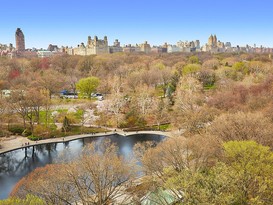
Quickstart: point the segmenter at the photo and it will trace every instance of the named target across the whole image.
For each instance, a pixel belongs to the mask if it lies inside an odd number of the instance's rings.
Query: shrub
[[[135,111],[137,110],[133,110],[131,111],[126,114],[125,119],[119,126],[120,128],[124,128],[128,127],[126,128],[138,127],[142,127],[142,128],[146,126],[147,123],[143,117],[139,115],[140,114]]]
[[[52,130],[52,129],[50,126],[49,128],[44,125],[36,125],[34,128],[33,134],[36,136],[38,136],[43,138],[47,138],[49,137]]]
[[[190,56],[188,60],[190,62],[188,63],[194,64],[198,64],[199,62],[199,58],[198,57],[193,55],[194,56]]]
[[[11,135],[11,134],[12,133],[7,130],[0,130],[0,137],[3,137]]]
[[[198,74],[198,79],[201,83],[202,82],[204,88],[211,88],[214,84],[216,80],[216,77],[214,72],[210,70],[206,69],[202,69]]]
[[[33,135],[31,135],[27,137],[29,140],[36,141],[40,139],[40,137]]]
[[[66,135],[60,130],[53,130],[50,134],[50,138],[60,137],[64,137]]]
[[[23,126],[19,125],[12,125],[8,127],[8,131],[9,131],[13,134],[20,134],[21,135],[24,131],[25,130]]]
[[[38,205],[45,205],[46,203],[41,199],[35,196],[27,194],[25,198],[21,199],[22,198],[14,198],[14,197],[3,200],[0,201],[0,205],[35,205],[33,204]]]
[[[65,115],[63,122],[62,132],[66,132],[70,130],[70,121]]]
[[[27,136],[31,135],[32,133],[29,129],[25,129],[22,133],[22,135],[26,137]]]
[[[249,74],[249,69],[245,63],[243,62],[235,62],[237,63],[233,64],[232,68],[235,69],[236,72],[240,72],[244,74],[244,75]]]

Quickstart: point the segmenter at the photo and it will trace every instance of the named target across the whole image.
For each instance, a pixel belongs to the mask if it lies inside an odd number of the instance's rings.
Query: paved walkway
[[[121,130],[116,130],[118,131],[113,131],[104,133],[86,134],[77,135],[69,136],[62,138],[52,138],[43,140],[35,141],[31,141],[24,137],[19,136],[17,137],[13,137],[15,138],[10,141],[4,141],[1,143],[2,147],[0,149],[0,155],[8,152],[27,147],[31,147],[33,146],[54,143],[67,142],[79,139],[87,138],[92,137],[98,137],[107,136],[115,134],[118,134],[122,136],[128,136],[138,134],[150,134],[163,135],[167,137],[171,137],[172,136],[171,132],[151,131],[146,131],[128,132],[124,132]]]

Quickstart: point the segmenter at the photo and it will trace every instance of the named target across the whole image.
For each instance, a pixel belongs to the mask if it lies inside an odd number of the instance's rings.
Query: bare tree
[[[40,86],[48,91],[50,99],[51,99],[53,93],[54,94],[60,92],[60,91],[63,87],[65,84],[65,77],[57,71],[48,69],[42,72],[41,73],[41,77],[38,82]]]
[[[195,110],[198,106],[198,102],[200,99],[200,97],[202,86],[195,78],[189,77],[182,77],[176,91],[175,102],[174,109],[179,112],[183,112]]]
[[[108,110],[114,114],[116,123],[116,126],[118,126],[122,117],[122,109],[126,103],[126,100],[129,100],[127,99],[125,99],[125,94],[122,92],[124,84],[119,78],[120,77],[115,76],[113,79],[112,84],[112,88],[107,105],[108,106]]]
[[[27,100],[25,96],[25,92],[23,90],[19,90],[15,91],[15,90],[11,93],[11,97],[8,100],[10,108],[12,112],[17,114],[21,116],[23,121],[24,127],[25,129],[26,127],[26,123],[29,112],[30,114],[31,109]]]
[[[162,184],[166,183],[169,177],[170,177],[167,172],[171,170],[176,173],[183,173],[184,170],[189,170],[196,171],[201,170],[206,167],[215,162],[215,157],[220,149],[220,145],[214,137],[208,136],[199,136],[197,135],[190,138],[178,137],[170,138],[156,146],[151,147],[147,149],[147,144],[145,144],[143,148],[137,147],[142,152],[142,150],[147,150],[143,156],[142,161],[143,167],[146,174],[145,181],[141,181],[144,183],[149,179],[152,183],[145,185],[146,193],[150,190],[156,190],[159,188],[165,186]],[[173,195],[179,199],[184,195],[180,190],[169,188]]]
[[[95,121],[95,117],[92,108],[91,110],[92,106],[92,103],[88,103],[83,105],[78,106],[75,108],[77,113],[79,114],[79,118],[81,125],[81,132],[83,132],[83,128],[86,124],[87,123],[89,122],[89,125],[92,125],[92,121],[93,122]]]
[[[30,193],[38,196],[45,200],[49,204],[77,204],[77,203],[86,205],[90,204],[94,205],[111,204],[109,203],[122,204],[129,200],[130,196],[126,191],[126,183],[134,177],[136,173],[135,164],[130,161],[126,160],[121,156],[118,153],[117,147],[114,145],[110,145],[110,142],[105,142],[101,145],[91,144],[85,148],[82,156],[76,161],[67,164],[51,165],[44,168],[39,168],[26,177],[21,180],[13,190],[12,195],[23,197],[28,193]]]
[[[223,114],[216,118],[212,123],[208,131],[212,134],[216,136],[221,140],[225,141],[238,140],[253,140],[261,144],[273,147],[272,146],[273,144],[273,136],[271,131],[273,128],[273,126],[269,118],[265,117],[260,112],[254,113],[248,113],[238,112],[236,113],[231,113]]]
[[[154,102],[154,97],[153,99],[154,93],[154,89],[152,89],[144,85],[143,85],[136,90],[136,94],[134,95],[134,99],[132,99],[136,102],[137,106],[139,109],[140,114],[144,116],[149,112],[151,111],[154,105],[153,100]]]
[[[153,103],[154,104],[152,113],[155,117],[158,128],[159,130],[160,128],[160,124],[168,122],[170,118],[169,117],[168,106],[169,108],[168,101],[165,99],[167,98],[154,98]]]

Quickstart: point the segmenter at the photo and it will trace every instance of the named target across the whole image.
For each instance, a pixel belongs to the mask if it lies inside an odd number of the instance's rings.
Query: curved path
[[[163,135],[167,137],[171,137],[171,132],[151,131],[147,131],[129,132],[124,132],[119,130],[117,131],[108,132],[104,133],[86,134],[77,135],[69,136],[62,138],[52,138],[43,140],[35,141],[36,142],[28,140],[26,143],[20,145],[16,144],[12,144],[8,146],[5,146],[4,143],[2,148],[0,148],[0,155],[12,151],[24,148],[32,147],[32,146],[48,144],[55,143],[67,142],[79,139],[94,137],[109,136],[115,134],[117,134],[123,136],[127,136],[139,134],[150,134]]]

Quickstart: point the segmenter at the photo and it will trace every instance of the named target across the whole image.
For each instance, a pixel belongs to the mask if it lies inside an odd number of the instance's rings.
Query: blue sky
[[[21,28],[25,35],[26,47],[47,48],[48,44],[52,44],[74,46],[82,42],[86,43],[88,34],[92,36],[97,35],[100,39],[107,34],[110,45],[115,39],[119,39],[122,45],[130,43],[141,43],[146,40],[153,45],[159,45],[165,42],[173,44],[180,40],[194,40],[199,39],[202,45],[206,43],[210,34],[216,34],[219,40],[226,42],[231,42],[233,46],[240,45],[252,44],[263,45],[269,47],[273,47],[273,0],[267,0],[167,0],[74,0],[14,0],[10,1],[2,0],[0,6],[1,14],[0,23],[0,43],[11,43],[15,44],[15,31],[17,27]]]

